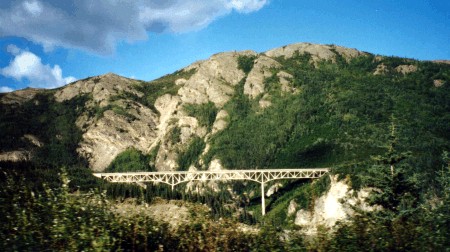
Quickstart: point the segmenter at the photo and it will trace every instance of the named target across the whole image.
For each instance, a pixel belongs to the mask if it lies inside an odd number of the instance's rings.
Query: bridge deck
[[[209,171],[172,171],[150,172],[138,172],[116,173],[94,173],[94,176],[104,179],[107,181],[115,183],[135,183],[140,184],[148,182],[159,182],[171,185],[173,190],[175,185],[191,181],[202,181],[217,180],[221,181],[236,180],[249,180],[257,182],[261,184],[262,215],[265,215],[265,207],[264,186],[266,182],[282,179],[309,179],[318,178],[329,172],[329,168],[303,168],[301,169],[275,169],[253,170],[231,170]]]
[[[162,182],[173,186],[182,183],[192,181],[223,180],[221,181],[232,180],[250,180],[261,183],[279,179],[290,179],[313,178],[318,178],[328,172],[329,168],[310,168],[306,169],[278,169],[256,170],[231,170],[209,171],[173,171],[151,172],[138,172],[116,173],[93,173],[97,177],[102,178],[110,182],[122,183],[147,182]]]

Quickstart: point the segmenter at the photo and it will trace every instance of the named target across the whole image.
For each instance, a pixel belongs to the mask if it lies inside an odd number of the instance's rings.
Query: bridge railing
[[[311,179],[318,178],[329,172],[329,168],[302,168],[300,169],[275,169],[253,170],[231,170],[209,171],[171,171],[149,172],[106,173],[94,173],[94,176],[101,178],[109,182],[116,183],[136,183],[141,184],[149,182],[165,183],[171,185],[173,190],[175,185],[191,181],[206,181],[217,180],[221,181],[236,180],[249,180],[257,182],[261,184],[262,204],[262,214],[265,215],[265,206],[264,187],[266,182],[282,179]]]

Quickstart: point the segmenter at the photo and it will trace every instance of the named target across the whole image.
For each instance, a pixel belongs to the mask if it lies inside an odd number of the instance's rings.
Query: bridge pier
[[[286,179],[313,179],[318,178],[329,172],[329,168],[299,168],[295,169],[266,169],[260,170],[256,169],[252,170],[231,170],[209,171],[176,171],[154,172],[140,172],[118,173],[94,173],[93,175],[111,182],[118,183],[136,183],[145,188],[145,182],[161,182],[170,185],[173,191],[176,184],[192,181],[221,180],[227,181],[230,180],[249,180],[261,183],[261,213],[264,217],[266,213],[265,202],[265,183],[275,180]]]
[[[265,207],[265,195],[264,182],[262,182],[261,185],[261,201],[262,205],[261,206],[262,216],[265,216],[266,211],[264,210],[266,210]]]

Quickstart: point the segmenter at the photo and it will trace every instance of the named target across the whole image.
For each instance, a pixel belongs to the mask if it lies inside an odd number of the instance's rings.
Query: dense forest
[[[226,168],[272,168],[331,167],[331,173],[346,181],[355,191],[369,187],[374,190],[366,201],[369,205],[380,206],[382,210],[368,211],[353,204],[354,215],[348,217],[348,221],[338,222],[334,228],[319,227],[316,236],[304,235],[287,214],[288,203],[294,198],[302,209],[311,209],[315,199],[327,191],[330,182],[328,175],[312,183],[308,181],[283,182],[285,187],[268,200],[268,215],[261,216],[259,200],[261,196],[257,184],[237,182],[218,184],[219,191],[210,190],[204,183],[204,193],[189,192],[183,184],[173,192],[169,186],[148,184],[146,190],[134,185],[108,184],[93,177],[86,161],[75,152],[83,134],[74,122],[86,110],[85,103],[92,98],[85,94],[64,102],[56,102],[53,96],[54,90],[43,91],[33,99],[15,107],[0,103],[0,151],[32,149],[33,155],[28,162],[0,162],[0,226],[0,247],[5,251],[61,250],[190,251],[447,251],[450,244],[450,65],[392,57],[384,57],[366,54],[348,60],[337,52],[333,60],[314,61],[309,53],[297,53],[291,58],[276,58],[282,67],[272,69],[272,76],[265,79],[266,92],[253,100],[244,94],[245,77],[235,88],[234,94],[224,106],[229,115],[228,127],[208,139],[209,151],[202,153],[207,143],[201,138],[193,138],[178,157],[178,170],[187,170],[192,164],[205,169],[214,158],[220,159]],[[191,205],[192,220],[174,229],[145,215],[135,216],[119,215],[113,211],[115,201],[123,201],[135,197],[139,202],[148,203],[161,198]],[[115,158],[105,171],[155,171],[156,148],[145,154],[133,148],[128,149]],[[137,82],[137,86],[146,96],[140,97],[127,92],[120,95],[132,99],[153,109],[156,97],[166,93],[176,93],[175,76],[193,74],[177,72],[152,82]],[[203,104],[184,106],[185,112],[196,119],[210,131],[218,110],[212,102]],[[239,56],[238,67],[248,75],[257,60],[257,56]],[[291,76],[292,92],[283,91],[277,74],[283,71]],[[19,139],[26,134],[33,134],[44,142],[40,148]],[[92,117],[101,117],[105,108],[89,110]],[[175,127],[171,136],[173,143],[179,142],[180,132]],[[242,222],[258,230],[249,233],[239,228]],[[257,104],[262,99],[270,99],[271,106],[263,109]],[[414,71],[404,73],[396,69],[404,65],[414,67]],[[210,211],[198,209],[201,204],[206,205]],[[127,113],[117,108],[117,113]]]

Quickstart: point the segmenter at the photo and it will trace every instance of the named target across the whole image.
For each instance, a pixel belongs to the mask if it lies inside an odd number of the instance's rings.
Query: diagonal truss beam
[[[92,175],[113,183],[137,183],[139,186],[146,182],[156,182],[165,183],[172,186],[172,190],[175,185],[191,181],[218,181],[241,180],[249,180],[257,182],[261,184],[262,215],[265,215],[265,199],[264,186],[266,182],[283,179],[311,179],[318,178],[329,172],[329,168],[302,168],[300,169],[276,169],[254,170],[231,170],[209,171],[171,171],[149,172],[106,173],[95,173]]]
[[[329,168],[309,168],[307,169],[278,169],[256,170],[232,170],[210,171],[172,171],[150,172],[138,172],[116,173],[94,173],[94,176],[104,179],[109,182],[117,183],[156,182],[166,183],[173,186],[190,181],[206,181],[217,180],[221,181],[236,180],[249,180],[261,183],[265,183],[273,180],[288,179],[310,179],[318,178],[329,172]]]

